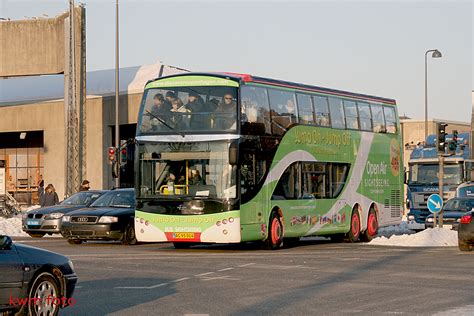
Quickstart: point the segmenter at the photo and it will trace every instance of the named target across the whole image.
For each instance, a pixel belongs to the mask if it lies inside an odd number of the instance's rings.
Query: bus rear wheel
[[[377,236],[378,226],[378,222],[377,217],[375,212],[372,208],[369,212],[367,223],[367,229],[361,235],[361,240],[365,242],[369,242],[374,238]]]
[[[278,212],[273,212],[271,218],[270,217],[270,222],[267,239],[266,238],[265,247],[266,249],[275,250],[281,247],[283,242],[283,226],[280,217],[277,213]]]
[[[347,238],[349,242],[354,243],[358,241],[360,236],[360,217],[357,209],[355,207],[352,212],[350,226],[350,230],[347,234]]]

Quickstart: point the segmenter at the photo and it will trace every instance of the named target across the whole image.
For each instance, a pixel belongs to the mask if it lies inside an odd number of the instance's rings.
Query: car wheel
[[[122,239],[122,243],[128,245],[136,245],[137,243],[136,235],[135,234],[134,224],[133,222],[128,224],[124,231]]]
[[[268,234],[267,238],[265,242],[265,247],[266,249],[275,250],[281,247],[283,242],[283,226],[279,216],[277,212],[273,212],[271,217],[270,218],[270,222]]]
[[[31,286],[28,296],[30,304],[28,304],[28,315],[38,316],[43,315],[58,315],[60,304],[54,300],[60,299],[60,287],[58,281],[54,277],[54,276],[47,272],[43,272],[34,279]]]
[[[28,235],[29,235],[33,238],[41,238],[46,234],[44,233],[28,233]]]
[[[72,245],[78,245],[83,243],[83,241],[78,239],[67,239],[67,242]]]
[[[173,245],[175,249],[189,249],[191,247],[192,243],[182,242],[173,242]]]
[[[354,243],[358,241],[360,236],[360,217],[357,209],[355,207],[352,212],[350,226],[350,230],[347,234],[348,240],[349,242]]]
[[[472,251],[473,249],[473,245],[466,243],[460,240],[458,240],[458,244],[460,251]]]
[[[367,228],[364,233],[360,234],[360,239],[365,242],[370,242],[373,238],[377,236],[378,226],[378,222],[377,217],[375,212],[372,208],[369,212],[367,223]]]

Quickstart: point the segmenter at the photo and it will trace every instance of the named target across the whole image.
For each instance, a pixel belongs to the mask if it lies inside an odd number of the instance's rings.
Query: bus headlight
[[[118,217],[110,216],[103,216],[99,219],[98,223],[111,223],[118,222]]]
[[[430,223],[431,223],[435,220],[432,218],[428,218],[426,221]]]
[[[407,217],[409,221],[411,221],[415,220],[415,219],[414,215],[408,215],[408,217]]]

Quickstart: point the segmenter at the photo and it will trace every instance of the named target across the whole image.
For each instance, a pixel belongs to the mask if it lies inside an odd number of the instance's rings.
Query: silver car
[[[78,192],[57,205],[35,209],[23,215],[22,225],[22,229],[32,237],[38,238],[42,237],[46,234],[53,234],[60,233],[61,226],[61,222],[63,215],[75,210],[82,208],[87,207],[103,194],[108,191],[97,190],[92,191],[86,191]]]

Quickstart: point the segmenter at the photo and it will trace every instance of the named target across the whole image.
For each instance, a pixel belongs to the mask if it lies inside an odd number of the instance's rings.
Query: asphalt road
[[[474,315],[474,253],[462,253],[456,248],[407,248],[372,246],[365,244],[332,243],[325,241],[306,241],[297,247],[275,251],[260,250],[257,246],[248,244],[235,246],[205,246],[184,250],[176,250],[169,244],[147,244],[135,246],[125,246],[115,243],[93,243],[71,246],[64,240],[52,238],[34,239],[19,238],[16,240],[64,254],[72,258],[79,280],[74,296],[78,304],[63,311],[61,315],[197,315],[252,315],[257,314],[306,315],[361,314],[365,315],[408,314]]]

